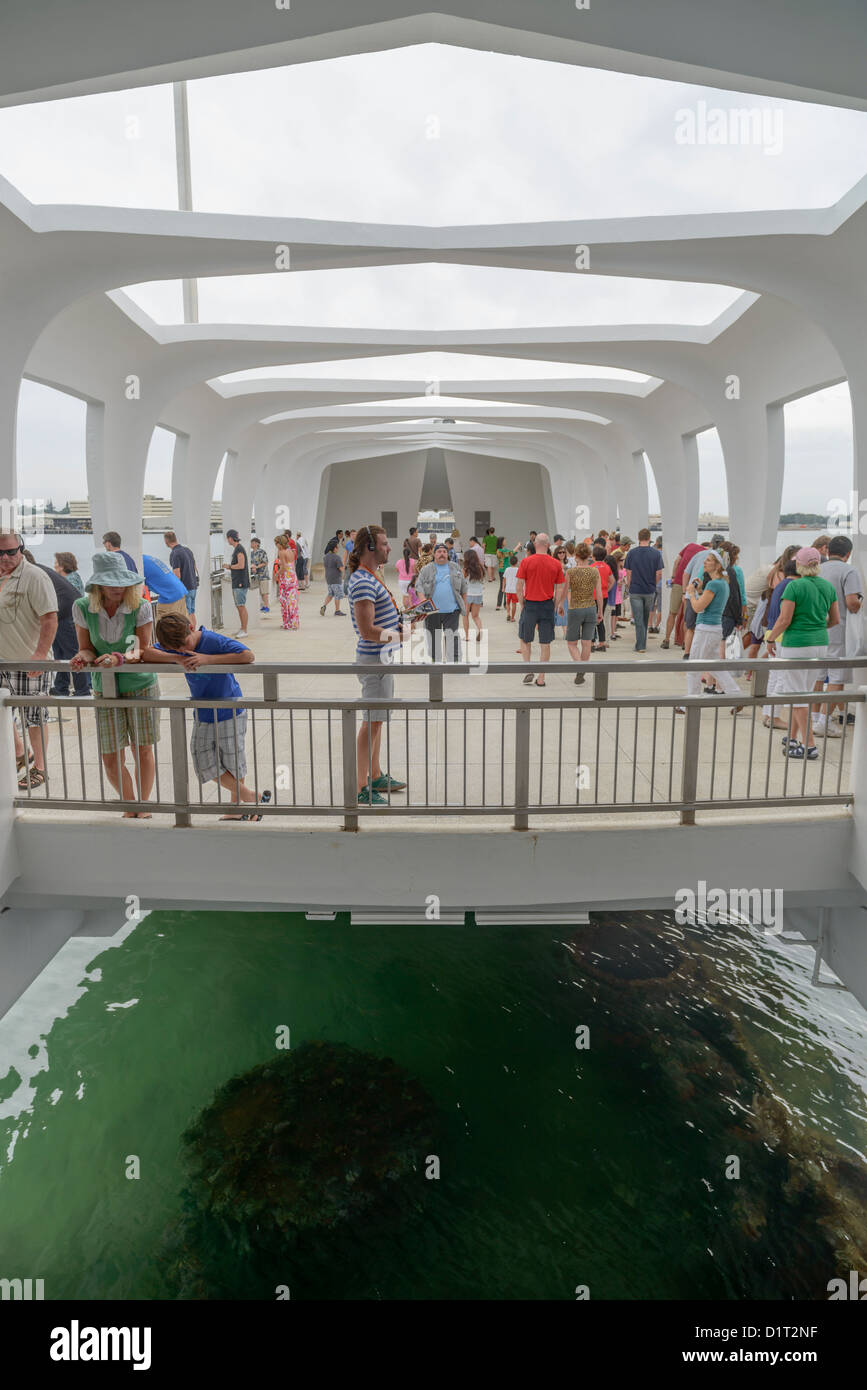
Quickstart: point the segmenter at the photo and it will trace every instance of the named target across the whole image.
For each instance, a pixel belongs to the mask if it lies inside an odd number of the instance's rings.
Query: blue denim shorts
[[[232,596],[236,607],[245,606],[247,601],[248,593],[248,588],[232,587]]]
[[[188,614],[192,615],[195,610],[195,604],[197,592],[197,589],[187,590],[186,597],[186,606]]]

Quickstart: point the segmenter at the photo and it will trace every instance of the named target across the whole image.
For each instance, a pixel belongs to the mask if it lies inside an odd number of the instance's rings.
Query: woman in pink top
[[[409,607],[413,597],[413,581],[416,574],[417,562],[410,549],[408,540],[404,540],[402,558],[397,563],[396,567],[399,587],[403,598],[404,610]]]

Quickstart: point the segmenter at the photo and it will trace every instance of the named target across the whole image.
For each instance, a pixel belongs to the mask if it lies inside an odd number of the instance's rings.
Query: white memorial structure
[[[589,531],[614,520],[632,537],[649,516],[645,457],[656,481],[667,558],[695,535],[699,509],[697,435],[715,426],[725,462],[731,523],[746,572],[774,555],[784,471],[784,406],[825,386],[848,381],[854,426],[854,492],[867,498],[867,177],[830,208],[512,225],[399,226],[109,207],[35,205],[0,180],[0,494],[13,499],[29,491],[16,466],[16,413],[22,377],[72,393],[87,404],[87,480],[95,537],[111,526],[137,552],[148,449],[158,424],[176,433],[171,496],[174,527],[207,570],[210,502],[224,455],[223,520],[245,534],[251,515],[269,538],[278,506],[290,505],[292,527],[311,537],[314,559],[335,526],[396,510],[398,540],[418,518],[428,450],[442,450],[454,514],[467,518],[497,495],[499,526],[513,530],[532,519],[570,535],[578,512]],[[229,0],[148,0],[145,25],[127,25],[132,0],[91,0],[86,7],[48,2],[0,21],[0,105],[24,103],[436,42],[860,110],[867,108],[867,23],[848,0],[729,0],[642,0],[575,7],[552,0],[453,0],[435,14],[400,0],[246,7]],[[281,248],[288,248],[290,271],[442,263],[727,285],[740,293],[712,324],[439,332],[155,323],[124,290],[143,282],[277,273]],[[562,840],[586,832],[553,828],[524,836],[437,827],[452,909],[495,900],[528,914],[572,903],[622,905],[670,902],[687,858],[701,867],[703,850],[721,864],[784,864],[792,914],[823,908],[824,955],[866,1002],[867,836],[860,793],[867,756],[862,717],[853,754],[854,814],[785,824],[599,828],[578,889]],[[338,908],[378,903],[395,913],[418,904],[416,877],[398,851],[414,833],[401,821],[352,837],[291,823],[280,837],[248,837],[230,862],[209,828],[157,829],[160,886],[149,901]],[[70,932],[95,930],[137,886],[134,841],[122,826],[100,828],[100,882],[86,881],[76,849],[91,832],[82,822],[28,823],[3,790],[1,887],[12,910],[0,923],[44,921],[44,944],[19,965],[22,984]],[[367,378],[364,359],[425,352],[594,365],[599,376],[440,380]],[[340,376],[218,380],[249,368],[340,362]],[[376,460],[361,491],[353,463]],[[643,382],[604,376],[606,367],[644,375]],[[486,887],[477,892],[483,841]]]

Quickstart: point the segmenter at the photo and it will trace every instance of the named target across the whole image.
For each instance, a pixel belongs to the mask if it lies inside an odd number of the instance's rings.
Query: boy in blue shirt
[[[142,651],[140,660],[145,663],[179,662],[183,665],[191,695],[196,700],[239,700],[243,694],[233,673],[204,673],[203,668],[224,665],[248,664],[254,660],[254,653],[239,642],[203,627],[193,628],[187,615],[169,614],[158,619],[156,626],[157,643]],[[216,781],[230,793],[233,801],[256,803],[256,793],[245,785],[247,709],[216,709],[197,708],[195,712],[190,746],[194,770],[200,783]],[[262,821],[261,814],[223,815],[222,820]],[[270,802],[271,791],[263,791],[261,803]]]

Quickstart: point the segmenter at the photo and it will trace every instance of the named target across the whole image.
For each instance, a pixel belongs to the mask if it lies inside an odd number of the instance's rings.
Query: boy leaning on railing
[[[179,663],[183,666],[191,697],[203,700],[239,700],[243,694],[233,673],[204,672],[201,668],[252,663],[254,653],[239,642],[203,627],[194,628],[186,615],[171,614],[163,617],[156,624],[156,643],[141,650],[140,659],[144,664]],[[247,711],[243,708],[195,708],[190,748],[194,770],[200,783],[217,781],[231,793],[232,800],[246,803],[257,803],[256,793],[245,785]],[[261,813],[222,816],[223,820],[261,822]],[[264,804],[270,801],[272,792],[264,790],[259,801]]]

